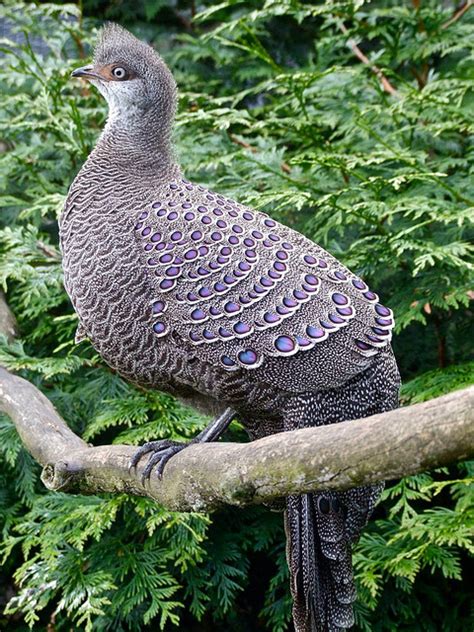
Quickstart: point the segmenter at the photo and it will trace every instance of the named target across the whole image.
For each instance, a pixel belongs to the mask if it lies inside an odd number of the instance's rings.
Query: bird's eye
[[[115,67],[112,71],[114,78],[120,80],[124,80],[128,78],[129,74],[125,68],[121,67]]]

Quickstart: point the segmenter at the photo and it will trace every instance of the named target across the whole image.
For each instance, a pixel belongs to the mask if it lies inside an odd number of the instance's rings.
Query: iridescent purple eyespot
[[[239,311],[240,310],[240,306],[237,303],[233,302],[229,302],[224,305],[224,311],[228,313],[235,313]]]
[[[202,232],[197,230],[191,233],[191,238],[193,241],[197,241],[202,238]]]
[[[393,324],[393,319],[389,318],[388,319],[380,318],[376,317],[375,320],[377,324],[383,327],[391,327]]]
[[[311,274],[306,274],[308,275],[305,275],[304,279],[307,284],[315,286],[319,285],[319,280],[315,275]]]
[[[242,335],[250,332],[251,328],[249,324],[240,321],[235,324],[234,323],[233,329],[236,334]]]
[[[187,212],[184,216],[185,220],[190,221],[192,221],[195,217],[195,213],[191,212]]]
[[[154,248],[153,244],[147,243],[146,245],[145,243],[144,250],[148,252],[149,251],[153,249]]]
[[[250,349],[245,350],[238,353],[238,358],[241,363],[245,365],[252,365],[256,363],[257,361],[257,356],[256,352]]]
[[[306,334],[311,338],[315,339],[319,339],[324,338],[326,334],[325,334],[324,330],[319,327],[314,327],[316,326],[309,325],[306,329]]]
[[[264,222],[265,226],[269,227],[271,228],[275,226],[276,224],[273,220],[269,219],[265,219]]]
[[[164,311],[166,307],[166,303],[164,301],[158,300],[160,301],[155,301],[152,305],[152,309],[154,314],[158,314],[163,312]]]
[[[296,347],[294,340],[288,336],[283,335],[276,338],[274,342],[274,345],[277,350],[282,353],[290,353],[294,351]]]
[[[266,312],[263,317],[264,321],[269,324],[274,324],[280,321],[280,317],[276,313]]]
[[[167,219],[171,221],[176,219],[178,216],[177,212],[173,211],[168,214]]]
[[[368,351],[372,349],[373,349],[373,347],[363,341],[359,340],[355,340],[355,343],[358,348],[363,351]]]
[[[201,297],[203,298],[207,298],[211,296],[212,294],[212,292],[210,288],[206,287],[201,287],[198,292]]]
[[[347,321],[345,321],[345,320],[336,314],[331,313],[330,315],[329,313],[329,318],[331,321],[332,322],[336,324],[341,324]]]
[[[293,292],[294,297],[298,300],[305,300],[308,298],[308,294],[305,292],[301,290],[296,289]]]
[[[341,316],[348,317],[353,315],[354,311],[352,307],[350,306],[346,307],[337,307],[336,310]]]
[[[372,301],[377,300],[378,297],[377,296],[374,292],[370,291],[367,291],[363,293],[363,295],[367,300]]]
[[[165,271],[166,276],[170,277],[174,277],[178,276],[180,272],[180,268],[176,266],[170,266],[172,267],[168,267]]]
[[[225,229],[227,227],[227,223],[223,220],[218,220],[216,223],[217,227],[222,228],[220,229]]]
[[[174,231],[171,235],[171,240],[174,241],[179,241],[182,237],[182,233],[179,231]]]
[[[166,331],[166,327],[164,323],[162,322],[157,322],[153,325],[153,329],[156,334],[161,335],[165,333]]]
[[[334,273],[334,276],[338,279],[343,281],[347,279],[346,275],[342,272],[338,270],[337,269]]]
[[[344,295],[340,293],[334,292],[336,293],[333,293],[331,298],[336,305],[343,306],[348,304],[349,303],[349,299]]]
[[[169,263],[172,261],[173,257],[173,255],[172,255],[168,253],[165,254],[160,256],[159,261],[162,263]]]
[[[195,321],[201,321],[206,319],[206,314],[202,309],[198,308],[197,308],[191,312],[191,318]]]
[[[320,320],[320,323],[323,328],[326,329],[330,330],[335,328],[335,325],[326,321],[322,320]]]
[[[206,215],[204,215],[201,219],[201,221],[202,223],[207,225],[211,223],[212,221],[210,217]]]
[[[385,342],[380,338],[375,336],[369,335],[371,334],[366,334],[367,339],[372,342],[378,344]]]
[[[317,261],[316,258],[311,255],[305,255],[303,258],[306,263],[310,265],[312,265],[316,264]]]
[[[298,302],[294,299],[290,297],[287,297],[283,298],[283,303],[286,307],[291,308],[295,308],[298,304]]]
[[[187,203],[183,203],[182,206],[183,209],[188,209],[192,207],[192,205],[190,203],[186,202]]]
[[[300,336],[296,336],[296,340],[300,348],[304,348],[303,349],[313,344],[312,343],[310,340],[309,340]]]
[[[146,236],[151,233],[151,229],[150,227],[146,227],[141,231],[142,236]]]
[[[352,279],[352,283],[355,288],[362,291],[367,289],[367,285],[361,280],[357,279]]]
[[[391,314],[391,310],[388,308],[380,304],[376,304],[378,305],[375,305],[375,311],[381,316],[385,317],[389,317]]]
[[[224,366],[229,367],[233,367],[237,364],[228,356],[225,355],[221,356],[221,361]]]
[[[252,214],[248,212],[244,212],[242,216],[243,216],[243,218],[249,221],[251,221],[253,219],[253,215]]]
[[[252,231],[252,236],[256,239],[261,239],[263,238],[263,234],[259,231],[256,230]]]
[[[158,260],[152,257],[147,260],[148,265],[150,266],[154,266],[158,265]]]

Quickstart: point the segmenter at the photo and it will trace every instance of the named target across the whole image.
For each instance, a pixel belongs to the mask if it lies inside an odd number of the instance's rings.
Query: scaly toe
[[[129,465],[128,469],[130,474],[132,469],[136,467],[143,456],[151,452],[159,452],[172,446],[177,444],[176,442],[169,440],[158,440],[154,441],[148,442],[141,446],[135,453],[131,459]]]

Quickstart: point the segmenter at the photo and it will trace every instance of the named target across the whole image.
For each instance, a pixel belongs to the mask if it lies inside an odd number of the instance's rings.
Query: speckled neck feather
[[[170,71],[152,49],[115,25],[104,30],[96,52],[96,63],[125,58],[140,79],[125,86],[101,87],[111,106],[109,120],[99,142],[71,186],[60,223],[65,285],[79,318],[81,336],[87,336],[108,364],[134,383],[171,393],[211,415],[230,407],[236,410],[252,437],[303,427],[354,419],[394,408],[398,401],[399,375],[389,344],[394,323],[392,311],[380,303],[376,292],[327,252],[297,232],[252,209],[183,178],[173,156],[170,139],[177,94]],[[374,486],[341,493],[322,492],[288,499],[286,517],[296,632],[337,631],[353,625],[352,603],[355,598],[351,564],[351,545],[370,515],[382,487]]]

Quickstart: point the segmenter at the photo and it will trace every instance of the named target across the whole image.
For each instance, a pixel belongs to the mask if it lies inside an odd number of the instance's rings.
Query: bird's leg
[[[151,452],[152,453],[142,474],[142,484],[148,479],[154,466],[157,465],[156,471],[159,479],[161,479],[165,466],[169,459],[186,447],[193,444],[200,443],[211,442],[218,439],[228,427],[235,415],[235,411],[229,408],[219,416],[214,419],[206,428],[190,441],[185,443],[181,443],[170,440],[162,440],[147,442],[137,450],[130,462],[129,470],[136,467],[142,456]]]

